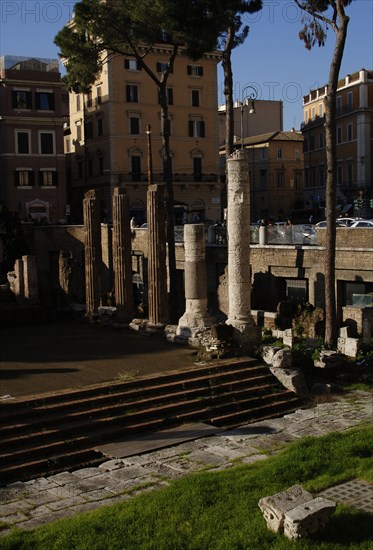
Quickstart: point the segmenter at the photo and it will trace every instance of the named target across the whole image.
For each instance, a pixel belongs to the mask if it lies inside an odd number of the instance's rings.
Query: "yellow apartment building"
[[[299,132],[293,131],[277,131],[244,138],[243,145],[247,155],[249,167],[251,218],[253,222],[265,218],[272,218],[283,222],[292,215],[293,210],[303,207],[303,135]],[[223,162],[225,153],[224,148],[220,148],[221,157]],[[235,146],[240,147],[240,143]]]
[[[337,103],[337,125],[336,132],[337,154],[337,203],[342,213],[353,212],[353,200],[361,196],[365,201],[364,215],[369,215],[369,200],[372,196],[372,165],[371,161],[373,149],[373,71],[363,69],[343,78],[338,82]],[[327,92],[327,86],[313,90],[303,98],[304,121],[302,125],[302,130],[304,138],[304,162],[305,198],[306,206],[310,207],[315,204],[325,205],[326,160],[325,149],[325,134],[324,130],[325,114],[325,100]]]
[[[105,63],[99,77],[88,95],[70,93],[70,121],[65,130],[65,150],[68,157],[68,178],[69,186],[68,199],[70,203],[72,221],[80,222],[82,213],[82,200],[85,192],[90,189],[96,189],[101,199],[103,219],[110,219],[112,189],[117,185],[124,187],[129,195],[131,215],[135,217],[138,225],[146,221],[146,195],[148,182],[147,167],[148,149],[146,128],[151,125],[151,144],[154,182],[164,182],[163,172],[160,111],[157,86],[139,65],[134,57],[117,56]],[[220,60],[220,52],[207,53],[198,62],[192,62],[181,50],[175,60],[174,69],[168,80],[168,96],[170,127],[170,143],[174,188],[176,223],[196,215],[202,220],[215,220],[221,217],[221,186],[219,172],[217,81],[217,64]],[[146,57],[147,63],[153,71],[160,73],[170,57],[171,46],[166,44],[154,45]]]

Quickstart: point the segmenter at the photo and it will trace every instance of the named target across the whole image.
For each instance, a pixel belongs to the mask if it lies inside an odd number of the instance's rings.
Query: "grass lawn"
[[[276,456],[252,465],[240,465],[232,469],[220,472],[208,472],[186,477],[173,483],[167,488],[136,497],[131,500],[66,520],[62,520],[28,532],[16,530],[9,535],[0,539],[0,549],[45,550],[61,549],[118,550],[208,550],[323,549],[373,549],[373,516],[340,505],[325,530],[311,539],[292,541],[268,531],[257,504],[259,499],[287,488],[296,483],[300,483],[313,494],[322,489],[342,481],[356,477],[373,482],[373,427],[364,427],[343,433],[336,433],[320,438],[306,438],[290,445]]]

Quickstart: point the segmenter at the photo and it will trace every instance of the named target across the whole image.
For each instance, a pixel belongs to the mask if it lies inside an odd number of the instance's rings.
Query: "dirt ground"
[[[0,398],[7,396],[17,397],[74,388],[115,380],[123,379],[192,367],[196,359],[194,350],[169,343],[164,337],[153,335],[149,336],[125,329],[118,329],[74,321],[16,328],[0,329]]]

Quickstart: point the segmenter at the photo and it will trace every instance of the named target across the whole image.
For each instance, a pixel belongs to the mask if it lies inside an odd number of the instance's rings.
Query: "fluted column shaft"
[[[85,270],[86,292],[86,314],[90,316],[97,313],[100,302],[101,288],[101,265],[102,261],[101,242],[100,205],[94,190],[86,192],[83,202],[83,213],[85,241]]]
[[[113,190],[112,205],[113,227],[113,256],[114,286],[117,314],[117,319],[122,322],[127,322],[133,319],[134,308],[132,274],[131,237],[129,195],[123,190],[117,187]]]
[[[148,246],[148,309],[149,325],[164,325],[167,321],[168,308],[167,305],[167,283],[166,250],[165,218],[164,207],[164,190],[162,185],[153,184],[148,186],[147,199]]]

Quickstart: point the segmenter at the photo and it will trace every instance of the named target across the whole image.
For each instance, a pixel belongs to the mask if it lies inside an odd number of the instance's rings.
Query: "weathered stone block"
[[[314,366],[318,368],[333,368],[342,366],[344,360],[340,353],[332,350],[327,350],[320,353],[320,358],[314,361]]]
[[[269,529],[275,532],[282,532],[286,513],[300,505],[309,502],[313,499],[313,496],[299,485],[294,485],[285,491],[260,499],[258,505],[263,514]]]
[[[271,372],[281,383],[284,387],[291,391],[295,393],[300,397],[303,398],[307,396],[309,392],[302,372],[297,369],[281,368],[270,367]]]
[[[329,520],[336,507],[335,503],[327,499],[318,496],[317,498],[301,504],[294,508],[284,513],[284,535],[290,539],[295,539],[302,538],[308,535],[315,533],[322,528]]]

